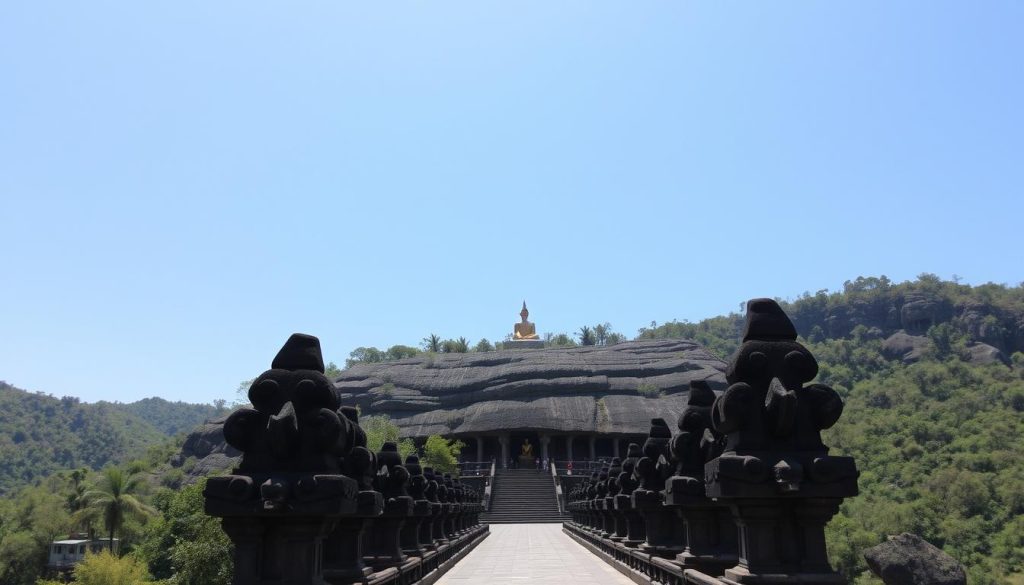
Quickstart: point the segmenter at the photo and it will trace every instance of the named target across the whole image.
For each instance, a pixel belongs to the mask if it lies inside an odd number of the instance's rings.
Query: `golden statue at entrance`
[[[524,442],[521,447],[521,455],[525,457],[533,457],[533,447],[530,443],[528,438],[523,440]]]
[[[528,321],[529,312],[524,301],[522,309],[520,313],[521,317],[521,322],[514,325],[514,340],[536,340],[540,337],[537,335],[535,325]]]

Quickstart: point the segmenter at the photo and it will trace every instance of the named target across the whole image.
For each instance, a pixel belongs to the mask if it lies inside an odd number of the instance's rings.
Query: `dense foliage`
[[[205,514],[202,493],[207,480],[203,479],[176,492],[164,490],[157,494],[155,500],[160,516],[148,524],[137,554],[148,561],[149,570],[155,578],[163,580],[169,585],[226,585],[230,583],[233,570],[231,561],[232,545],[220,525],[220,521]]]
[[[47,394],[27,392],[0,381],[0,495],[6,494],[37,479],[52,475],[55,471],[85,467],[93,470],[144,456],[147,450],[167,441],[170,428],[191,429],[217,410],[214,406],[167,402],[161,399],[149,399],[130,404],[100,402],[95,404],[83,403],[72,397],[56,398]]]
[[[171,402],[158,397],[153,397],[126,404],[116,403],[121,409],[147,422],[166,435],[173,435],[183,432],[191,431],[196,425],[206,420],[222,414],[226,411],[225,401],[219,400],[212,404],[199,404],[187,403],[179,401]]]
[[[457,469],[458,457],[464,446],[463,441],[452,439],[446,439],[438,435],[430,435],[419,450],[411,438],[399,438],[400,428],[384,414],[360,417],[360,425],[367,434],[367,447],[374,452],[378,452],[385,442],[392,442],[396,443],[402,458],[414,453],[420,457],[421,465],[425,467],[430,467],[441,472],[455,473]]]
[[[834,453],[854,455],[861,471],[859,496],[848,500],[828,528],[829,548],[834,566],[855,583],[878,583],[868,574],[861,551],[883,541],[887,535],[910,531],[941,547],[967,566],[972,584],[1024,582],[1024,356],[1020,351],[1024,324],[1024,288],[987,284],[976,288],[922,274],[916,281],[894,284],[884,278],[860,278],[846,283],[842,292],[819,291],[782,304],[821,366],[818,381],[832,385],[846,400],[844,415],[824,436]],[[640,338],[692,338],[725,358],[738,348],[744,315],[735,313],[694,323],[672,322],[640,330]],[[882,351],[882,338],[908,326],[930,343],[915,364],[885,358]],[[1009,354],[1013,365],[969,363],[968,343],[985,342]],[[899,309],[909,301],[927,302],[929,319],[901,322]]]
[[[145,563],[131,555],[120,557],[105,551],[99,554],[93,554],[87,555],[86,559],[75,567],[73,574],[74,582],[80,585],[143,585],[151,583]],[[37,585],[62,585],[61,581],[40,580]]]

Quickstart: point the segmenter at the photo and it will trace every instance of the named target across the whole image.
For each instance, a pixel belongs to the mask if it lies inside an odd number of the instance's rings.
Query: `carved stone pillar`
[[[549,455],[549,445],[551,438],[550,436],[545,434],[541,434],[539,438],[540,443],[541,447],[541,456],[542,460],[547,460]]]
[[[318,339],[297,333],[290,338],[271,363],[271,369],[258,376],[248,393],[253,407],[236,410],[224,423],[225,442],[242,452],[242,459],[232,475],[209,478],[203,493],[206,514],[222,518],[222,527],[235,546],[234,584],[266,585],[282,583],[324,583],[322,560],[327,548],[327,537],[337,525],[358,512],[357,493],[359,485],[352,470],[371,472],[372,456],[363,446],[366,438],[356,419],[344,414],[326,376]],[[364,467],[342,465],[349,458],[366,462]]]
[[[476,437],[477,449],[477,457],[476,461],[480,462],[484,460],[484,439],[481,435]]]
[[[508,433],[505,433],[498,436],[499,444],[500,442],[501,462],[501,467],[507,469],[509,460],[509,449],[510,437]]]
[[[612,438],[613,444],[613,457],[620,458],[620,439],[617,437]]]
[[[836,423],[844,407],[837,392],[822,384],[808,384],[818,373],[818,363],[808,350],[798,342],[795,327],[777,303],[769,298],[748,301],[743,341],[727,369],[728,388],[716,399],[712,408],[713,427],[726,438],[722,454],[705,464],[705,495],[729,506],[738,529],[739,564],[726,570],[721,580],[730,585],[745,585],[789,582],[818,585],[845,584],[844,578],[829,566],[825,551],[824,526],[837,511],[843,498],[856,496],[858,472],[853,458],[829,455],[819,433]]]
[[[591,461],[596,461],[596,444],[597,436],[592,434],[589,438],[589,457]]]
[[[574,435],[566,435],[565,439],[566,441],[566,446],[567,460],[572,461],[573,459],[573,449]]]

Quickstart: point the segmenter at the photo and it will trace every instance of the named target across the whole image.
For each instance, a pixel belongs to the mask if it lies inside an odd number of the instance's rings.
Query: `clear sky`
[[[525,298],[540,332],[569,332],[603,320],[630,336],[652,320],[698,319],[735,310],[753,296],[793,297],[867,274],[906,280],[926,271],[971,282],[1020,283],[1024,176],[1024,2],[550,2],[330,2],[3,2],[0,15],[0,378],[25,389],[84,398],[129,401],[152,395],[198,402],[232,397],[239,381],[260,374],[292,331],[319,335],[327,359],[340,363],[358,345],[417,344],[426,334],[497,341],[510,331]]]

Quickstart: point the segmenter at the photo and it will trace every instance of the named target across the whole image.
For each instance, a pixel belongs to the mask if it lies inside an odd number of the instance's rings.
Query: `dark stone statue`
[[[632,504],[644,519],[646,540],[638,547],[644,552],[661,557],[672,558],[683,550],[683,531],[676,519],[663,508],[664,497],[662,491],[673,469],[668,460],[670,453],[668,447],[672,436],[665,419],[657,418],[651,420],[649,435],[643,446],[643,455],[636,464],[636,474],[641,482],[632,495]]]
[[[478,524],[479,496],[452,476],[436,477],[430,469],[422,470],[415,455],[402,462],[396,443],[385,442],[378,453],[371,453],[356,408],[342,407],[330,381],[325,377],[319,342],[315,337],[295,333],[273,359],[271,369],[258,376],[248,391],[252,407],[233,412],[224,423],[224,439],[242,455],[232,475],[209,478],[204,491],[206,513],[221,518],[223,528],[234,545],[234,585],[395,585],[416,583],[430,575],[435,580],[462,557],[462,550],[479,542],[488,532]]]
[[[720,454],[723,439],[713,430],[711,412],[716,396],[707,383],[698,381],[691,383],[687,406],[677,420],[678,433],[670,441],[671,460],[674,464],[674,474],[665,482],[665,505],[676,512],[683,523],[686,547],[675,559],[685,569],[696,569],[708,574],[719,575],[737,563],[737,528],[733,521],[729,507],[713,501],[705,496],[704,469],[706,462]]]
[[[813,383],[819,367],[810,352],[798,343],[795,328],[778,304],[768,298],[749,301],[742,344],[727,368],[728,388],[718,397],[708,383],[692,381],[686,405],[676,422],[678,433],[673,437],[664,419],[652,419],[649,434],[642,448],[631,444],[625,461],[615,461],[612,482],[607,467],[569,492],[567,508],[573,519],[564,530],[636,580],[655,583],[719,583],[724,585],[798,583],[805,585],[837,585],[845,581],[828,565],[823,529],[844,498],[856,495],[858,473],[852,458],[829,455],[820,433],[837,422],[844,406],[837,393],[826,385]],[[608,528],[608,501],[614,502],[614,513],[626,521],[626,538]],[[907,575],[898,561],[895,570]],[[633,548],[640,534],[643,542]]]
[[[367,542],[364,560],[376,570],[381,570],[402,564],[406,559],[400,543],[400,533],[407,519],[413,514],[414,500],[408,493],[406,487],[410,477],[408,470],[403,466],[396,444],[392,442],[385,442],[377,456],[378,470],[374,484],[375,489],[382,494],[384,505],[383,513],[375,521]]]
[[[420,556],[427,551],[430,545],[429,532],[428,528],[425,541],[421,538],[424,519],[428,519],[430,515],[430,503],[426,498],[425,492],[426,488],[426,481],[417,455],[409,455],[405,461],[405,468],[409,474],[408,493],[414,502],[413,515],[407,519],[401,530],[401,544],[403,552],[408,555]]]
[[[621,540],[622,544],[630,548],[634,548],[643,543],[645,539],[645,532],[643,519],[632,503],[632,495],[639,484],[635,474],[636,465],[642,455],[642,451],[639,445],[635,443],[630,443],[627,449],[627,455],[621,466],[621,471],[617,480],[619,491],[614,500],[616,510],[623,515],[626,526],[626,537]]]
[[[836,391],[822,384],[808,384],[818,373],[817,361],[797,340],[793,324],[774,300],[757,298],[748,303],[743,343],[727,368],[728,389],[714,401],[711,415],[714,429],[725,436],[724,452],[705,465],[706,495],[729,504],[738,527],[740,557],[737,566],[725,571],[725,583],[767,583],[783,574],[807,584],[843,583],[843,579],[827,563],[823,527],[837,511],[842,498],[856,495],[858,473],[852,458],[829,456],[827,447],[821,442],[820,431],[836,423],[844,406]]]
[[[342,474],[342,461],[353,454],[355,425],[337,412],[339,405],[329,380],[325,377],[319,342],[315,337],[295,333],[272,361],[272,368],[259,376],[248,391],[253,408],[236,410],[223,425],[226,442],[243,453],[241,462],[231,475],[209,478],[204,491],[206,513],[222,518],[222,525],[235,547],[234,584],[311,583],[322,579],[320,561],[325,538],[341,517],[356,512],[358,483]]]

